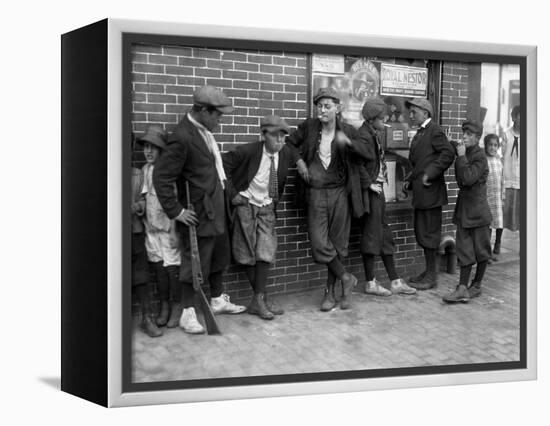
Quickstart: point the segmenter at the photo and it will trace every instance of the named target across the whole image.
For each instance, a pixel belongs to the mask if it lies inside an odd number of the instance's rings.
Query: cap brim
[[[215,109],[224,114],[226,114],[230,113],[234,111],[234,107],[230,105],[226,106],[216,106]]]
[[[290,128],[282,126],[273,126],[270,125],[266,126],[262,126],[261,129],[262,131],[273,132],[278,131],[282,131],[289,135],[290,131]]]
[[[154,145],[158,147],[159,148],[164,149],[166,145],[163,141],[158,138],[147,136],[145,136],[141,138],[136,142],[142,145],[146,143],[149,143]]]
[[[316,105],[320,100],[324,98],[328,99],[332,99],[333,100],[337,102],[335,103],[340,103],[340,99],[336,97],[327,95],[321,95],[323,96],[319,96],[315,98],[314,97],[313,103]]]

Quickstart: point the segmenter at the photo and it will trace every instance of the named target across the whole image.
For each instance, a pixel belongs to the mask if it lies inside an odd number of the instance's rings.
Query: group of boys
[[[468,121],[463,124],[464,143],[451,144],[439,126],[432,120],[433,110],[428,100],[417,98],[407,102],[412,120],[420,126],[411,144],[409,159],[412,169],[404,186],[413,193],[414,226],[417,242],[424,250],[427,270],[407,282],[397,276],[393,259],[394,243],[386,218],[383,188],[388,176],[384,153],[379,137],[383,127],[385,104],[379,97],[367,97],[362,111],[365,122],[359,130],[339,121],[339,95],[332,89],[322,87],[313,99],[319,116],[304,121],[294,133],[282,118],[273,115],[262,118],[260,123],[261,141],[240,145],[222,155],[213,134],[218,128],[222,115],[234,111],[230,99],[220,90],[209,85],[195,90],[192,107],[169,136],[154,144],[160,153],[149,170],[150,183],[134,193],[154,193],[153,205],[159,207],[165,217],[160,227],[168,235],[163,239],[156,238],[157,256],[147,255],[167,268],[167,278],[161,294],[161,312],[155,321],[148,299],[143,299],[144,312],[142,329],[152,337],[163,334],[157,326],[180,326],[186,333],[197,334],[205,332],[195,313],[189,226],[195,226],[203,276],[210,287],[211,307],[215,314],[236,314],[246,311],[268,321],[285,312],[266,292],[269,268],[274,263],[277,249],[276,220],[278,203],[282,196],[289,169],[296,166],[306,189],[309,235],[314,261],[328,265],[328,282],[320,310],[329,311],[336,306],[335,283],[342,283],[341,309],[351,308],[351,293],[358,280],[344,269],[341,261],[347,254],[351,215],[361,218],[362,228],[361,250],[367,279],[366,292],[374,295],[409,294],[437,286],[436,252],[441,238],[442,206],[448,203],[443,174],[455,159],[456,178],[460,189],[453,220],[457,227],[457,254],[461,267],[460,282],[455,291],[443,299],[447,302],[463,302],[480,294],[481,279],[490,255],[489,227],[490,215],[484,194],[488,163],[478,145],[482,130],[478,123]],[[231,252],[235,261],[244,266],[253,291],[252,299],[247,307],[232,303],[223,289],[223,272],[230,262]],[[374,280],[373,265],[376,254],[381,256],[391,281],[389,290]],[[144,216],[144,203],[135,194],[132,212]],[[175,240],[180,260],[176,275],[173,262]],[[478,266],[473,283],[468,283],[472,265],[477,262]],[[141,285],[144,278],[134,266],[134,286],[138,277]],[[133,239],[133,261],[139,258],[134,252],[141,241]],[[151,128],[141,142],[150,145]],[[157,276],[163,272],[159,264]]]

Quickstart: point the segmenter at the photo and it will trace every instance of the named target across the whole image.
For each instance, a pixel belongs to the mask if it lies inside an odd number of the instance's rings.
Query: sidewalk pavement
[[[323,293],[319,290],[277,297],[278,302],[285,308],[286,313],[269,322],[245,313],[238,315],[222,315],[217,317],[223,334],[219,336],[189,335],[178,329],[163,329],[164,335],[158,338],[150,338],[135,327],[133,337],[133,382],[147,382],[354,370],[515,361],[519,361],[519,234],[504,230],[500,260],[489,265],[486,273],[481,296],[465,304],[447,305],[440,298],[454,289],[458,281],[458,274],[439,273],[439,287],[410,296],[396,295],[384,298],[364,294],[364,281],[357,286],[353,295],[353,309],[346,311],[337,308],[327,314],[318,310]]]

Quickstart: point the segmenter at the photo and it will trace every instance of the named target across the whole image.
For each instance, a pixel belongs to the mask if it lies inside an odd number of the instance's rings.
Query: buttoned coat
[[[153,172],[153,182],[158,199],[169,218],[173,219],[180,214],[183,208],[187,208],[187,196],[185,183],[189,181],[190,195],[190,200],[195,210],[199,223],[197,227],[197,235],[206,237],[221,235],[226,231],[226,219],[224,191],[216,169],[215,158],[197,129],[190,121],[186,114],[168,138],[167,146],[158,159]],[[178,221],[178,227],[186,226]],[[177,191],[173,191],[175,184]]]
[[[407,179],[410,183],[413,195],[412,203],[414,208],[421,209],[429,209],[442,206],[448,203],[446,186],[444,176],[445,171],[450,167],[453,162],[455,156],[454,151],[446,136],[440,127],[432,119],[426,126],[418,131],[411,143],[409,154],[409,161],[412,169],[411,173]],[[425,173],[428,177],[428,182],[432,185],[426,186],[421,182]]]
[[[483,149],[477,145],[472,147],[468,147],[464,156],[457,157],[455,164],[455,174],[457,183],[459,187],[459,191],[453,217],[453,223],[459,225],[464,228],[472,228],[490,225],[491,219],[491,215],[487,197],[487,189],[486,185],[488,174],[488,164],[486,155]]]

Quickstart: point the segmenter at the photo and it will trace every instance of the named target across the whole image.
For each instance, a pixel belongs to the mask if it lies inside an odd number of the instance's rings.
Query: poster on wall
[[[428,86],[428,72],[427,68],[414,67],[384,63],[380,63],[380,95],[418,97],[427,98]]]

